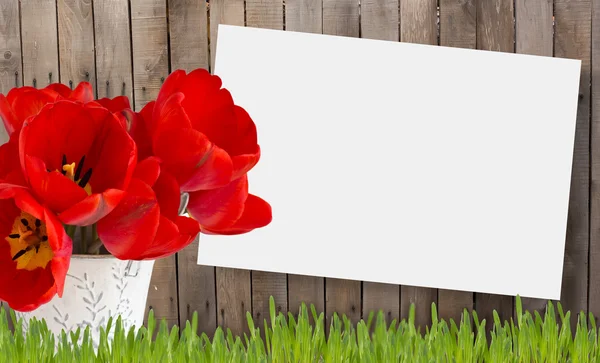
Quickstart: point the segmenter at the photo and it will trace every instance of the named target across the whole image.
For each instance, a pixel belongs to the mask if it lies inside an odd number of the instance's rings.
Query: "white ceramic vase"
[[[58,335],[63,330],[68,331],[74,331],[81,327],[83,331],[89,325],[93,341],[94,347],[98,346],[100,331],[100,327],[105,327],[110,317],[121,316],[124,328],[128,329],[133,326],[142,327],[150,281],[155,261],[126,261],[120,260],[110,255],[73,255],[65,283],[63,298],[56,297],[48,303],[31,312],[25,313],[17,312],[17,317],[23,318],[24,329],[27,329],[29,320],[33,317],[39,320],[45,319],[50,331]]]

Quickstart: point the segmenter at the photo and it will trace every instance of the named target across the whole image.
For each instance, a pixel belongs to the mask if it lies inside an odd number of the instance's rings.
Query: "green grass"
[[[324,315],[303,306],[297,319],[292,315],[276,314],[273,300],[271,300],[269,322],[256,326],[248,313],[249,334],[242,337],[234,337],[231,332],[218,328],[211,340],[206,334],[197,335],[197,315],[180,330],[176,327],[169,330],[164,320],[158,325],[151,311],[148,326],[137,330],[124,331],[119,320],[109,322],[107,329],[101,332],[101,342],[96,355],[87,331],[80,331],[70,335],[64,334],[58,338],[58,349],[55,351],[55,339],[43,322],[31,322],[29,331],[24,335],[20,324],[11,313],[16,329],[11,333],[5,313],[0,315],[0,362],[145,362],[324,362],[564,362],[600,362],[598,332],[593,315],[579,314],[576,331],[572,332],[569,324],[570,312],[564,314],[559,303],[556,309],[549,302],[544,316],[523,312],[518,298],[516,320],[502,323],[495,312],[489,341],[485,331],[485,320],[480,321],[476,313],[464,312],[462,320],[458,325],[453,321],[447,322],[438,318],[435,305],[432,305],[432,325],[422,333],[414,326],[414,306],[411,307],[408,320],[386,324],[381,312],[354,326],[344,317],[333,316],[329,336],[325,332]],[[106,337],[109,331],[114,333],[114,340],[109,343]],[[311,325],[310,318],[316,323]]]

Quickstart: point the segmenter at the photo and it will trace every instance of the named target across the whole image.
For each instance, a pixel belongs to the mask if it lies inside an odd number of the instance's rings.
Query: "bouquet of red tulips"
[[[0,298],[16,310],[29,311],[51,300],[57,294],[61,296],[72,253],[97,254],[101,250],[123,260],[157,259],[174,254],[190,244],[200,232],[214,234],[240,234],[268,225],[271,220],[271,208],[267,202],[249,193],[247,173],[259,162],[260,154],[255,124],[243,108],[234,104],[231,94],[223,88],[220,78],[200,69],[188,73],[178,70],[166,79],[155,101],[150,102],[139,112],[132,111],[128,99],[124,96],[94,100],[94,94],[90,83],[81,83],[73,90],[63,84],[52,84],[43,89],[24,87],[12,89],[6,96],[0,94],[0,117],[11,139],[0,147]],[[190,196],[186,213],[180,213],[181,194]]]

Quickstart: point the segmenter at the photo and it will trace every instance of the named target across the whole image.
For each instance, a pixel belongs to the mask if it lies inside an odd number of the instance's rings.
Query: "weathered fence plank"
[[[361,35],[363,38],[393,41],[400,41],[399,28],[399,4],[398,0],[367,0],[361,2]],[[371,311],[383,310],[389,322],[400,317],[400,285],[384,284],[369,282],[363,282],[362,307],[362,316],[366,319]]]
[[[91,83],[94,90],[96,87],[95,51],[93,10],[91,0],[57,0],[58,22],[60,79],[61,83],[75,87],[79,82],[86,81]]]
[[[515,36],[516,46],[516,52],[520,53],[544,56],[553,56],[553,4],[552,0],[516,0],[515,5],[516,22],[515,26],[516,32]],[[523,309],[532,312],[536,310],[543,314],[547,301],[542,299],[522,298]],[[553,77],[549,73],[547,77]]]
[[[209,69],[208,30],[207,5],[206,1],[178,0],[169,0],[168,6],[170,30],[169,34],[170,42],[171,70],[182,69],[188,72],[198,68]],[[179,320],[181,326],[191,319],[194,312],[198,312],[199,331],[209,334],[213,334],[217,324],[215,275],[215,267],[197,265],[198,249],[198,238],[193,243],[177,254],[177,263],[179,294]]]
[[[21,32],[23,64],[23,81],[25,85],[32,86],[39,88],[44,87],[59,80],[57,25],[56,3],[55,0],[21,0]]]
[[[590,252],[589,301],[589,311],[593,313],[596,317],[600,315],[600,0],[594,0],[592,14],[592,52],[591,56],[592,60],[592,104],[591,111],[592,115],[591,126],[591,184],[590,247]]]
[[[561,302],[566,310],[570,310],[575,314],[582,310],[587,310],[588,296],[589,213],[590,155],[590,131],[591,31],[591,0],[555,0],[555,22],[554,51],[556,57],[573,58],[582,60],[582,67],[580,85],[580,95],[577,119],[571,185],[569,210]],[[570,319],[574,326],[578,319]]]
[[[280,30],[284,30],[283,13],[283,0],[246,0],[246,26],[251,27],[266,28]]]
[[[361,293],[362,287],[360,281],[356,281],[326,278],[325,281],[325,309],[327,320],[326,324],[327,329],[332,320],[330,319],[334,312],[337,312],[340,316],[344,314],[352,321],[357,322],[361,317]],[[360,33],[359,10],[359,0],[323,0],[323,34],[358,37]]]
[[[440,30],[440,45],[445,46],[474,49],[476,46],[476,7],[475,0],[440,0],[440,18],[439,22]],[[458,323],[465,308],[469,310],[473,309],[474,301],[472,292],[438,289],[438,312],[439,316],[447,321],[451,318]],[[461,263],[459,260],[453,263]]]
[[[249,332],[246,317],[246,313],[252,311],[251,280],[250,271],[238,269],[220,268],[216,268],[217,278],[217,306],[218,322],[219,326],[230,329],[236,335]]]
[[[514,17],[513,0],[494,0],[492,1],[479,1],[477,8],[477,49],[505,52],[514,52]],[[511,318],[513,313],[513,298],[510,296],[504,296],[479,293],[475,295],[475,307],[481,319],[486,319],[488,328],[493,323],[493,310],[497,310],[500,317],[503,321]]]
[[[404,42],[426,44],[434,45],[438,44],[437,27],[437,0],[402,0],[400,3],[400,40]],[[400,310],[402,318],[407,318],[411,303],[414,303],[416,308],[416,318],[415,323],[423,328],[431,322],[431,304],[437,301],[437,290],[433,289],[410,286],[401,286],[400,301]],[[432,72],[436,71],[432,68]]]
[[[210,46],[211,70],[214,70],[218,29],[218,24],[236,25],[241,26],[245,25],[245,11],[244,0],[214,0],[210,2]]]
[[[94,18],[96,49],[96,71],[98,83],[97,90],[98,98],[107,97],[112,98],[121,95],[125,95],[133,102],[132,54],[131,49],[131,39],[128,0],[105,0],[103,1],[94,1]]]
[[[19,4],[18,0],[8,0],[0,4],[0,93],[6,95],[11,88],[21,86],[23,81],[22,78],[22,63],[21,52],[20,29]],[[4,143],[8,140],[8,136],[2,124],[0,122],[0,145]]]
[[[164,0],[131,0],[131,19],[132,35],[133,67],[135,91],[135,106],[138,111],[147,103],[155,99],[164,80],[169,73],[168,54],[166,4]]]
[[[131,20],[135,108],[139,111],[147,103],[155,99],[164,80],[168,74],[168,65],[166,3],[162,0],[131,0]],[[176,257],[173,256],[156,261],[150,286],[147,307],[154,310],[156,316],[161,319],[166,319],[170,326],[179,323],[179,307],[177,290]]]
[[[313,33],[322,33],[323,29],[323,0],[287,0],[285,4],[285,24],[286,30],[293,31]]]
[[[293,314],[297,314],[302,303],[306,303],[309,308],[312,303],[318,312],[325,312],[325,291],[324,278],[311,276],[288,274],[288,308]],[[285,9],[286,30],[293,31],[315,33],[323,33],[323,0],[286,0]]]

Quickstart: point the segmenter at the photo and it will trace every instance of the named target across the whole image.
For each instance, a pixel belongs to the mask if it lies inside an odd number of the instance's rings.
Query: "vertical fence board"
[[[328,328],[331,322],[330,318],[334,312],[338,313],[340,316],[344,314],[353,322],[357,322],[361,316],[362,289],[360,281],[355,281],[327,278],[325,281],[325,310],[327,318],[326,327]],[[359,0],[323,0],[323,34],[354,37],[358,37],[360,33],[359,12]]]
[[[287,311],[287,274],[257,271],[253,271],[251,275],[252,281],[252,295],[253,315],[259,323],[269,315],[269,296],[274,297],[279,310]],[[284,26],[283,21],[283,4],[282,0],[246,0],[246,25],[250,27],[256,27],[283,30]]]
[[[214,0],[210,2],[210,46],[211,70],[214,70],[218,29],[218,24],[236,25],[241,26],[245,25],[245,7],[244,0]]]
[[[323,9],[323,0],[287,0],[285,4],[285,24],[286,30],[313,33],[322,33],[323,29],[322,17]]]
[[[206,1],[178,0],[169,0],[169,28],[171,63],[171,70],[182,69],[188,72],[200,68],[208,69],[209,58],[208,49],[208,30],[207,5]],[[214,333],[217,323],[215,276],[215,267],[197,265],[198,249],[198,238],[193,243],[177,254],[178,285],[179,289],[179,319],[181,327],[187,321],[192,319],[192,314],[198,311],[199,331],[210,335]]]
[[[18,0],[8,0],[0,4],[0,93],[6,95],[11,88],[21,86],[22,84],[22,63],[21,52],[20,29],[19,4]],[[0,122],[0,145],[4,143],[8,140],[8,136],[3,125]]]
[[[565,310],[571,310],[574,315],[581,310],[587,310],[588,292],[589,213],[590,143],[590,78],[591,46],[591,0],[555,0],[555,26],[554,49],[556,57],[573,58],[582,60],[582,67],[580,85],[580,96],[577,117],[569,209],[561,301]],[[577,319],[573,318],[571,322],[574,327]]]
[[[592,154],[591,171],[591,207],[590,246],[589,305],[588,310],[596,316],[600,316],[600,0],[593,0],[592,37],[592,91],[591,150]]]
[[[209,60],[208,41],[208,29],[207,2],[200,0],[169,0],[169,29],[171,64],[171,70],[184,69],[188,71],[199,68],[203,68],[208,69]]]
[[[288,308],[292,313],[297,314],[302,303],[306,303],[308,308],[312,303],[318,312],[325,312],[325,293],[324,278],[320,277],[290,274],[288,277]],[[323,21],[322,17],[323,9],[323,0],[287,0],[285,6],[285,22],[286,30],[293,31],[316,33],[323,33]]]
[[[23,79],[24,85],[32,86],[34,85],[39,88],[45,87],[50,83],[57,82],[59,78],[57,31],[56,6],[55,0],[21,0],[21,26],[23,66]]]
[[[225,329],[230,329],[234,335],[246,333],[249,331],[246,319],[246,313],[252,311],[251,300],[251,282],[250,271],[238,269],[222,268],[218,267],[216,270],[217,276],[217,302],[218,324]]]
[[[166,5],[165,0],[131,0],[131,15],[134,85],[135,106],[138,111],[147,103],[155,99],[164,80],[168,74],[168,59]]]
[[[399,0],[363,0],[361,3],[361,37],[371,39],[375,39],[397,41],[400,39],[399,32]]]
[[[514,17],[513,0],[479,0],[477,8],[477,49],[505,52],[514,52]],[[493,310],[497,311],[502,321],[511,319],[513,312],[513,298],[510,296],[504,296],[489,294],[483,294],[477,293],[475,296],[475,306],[481,320],[485,318],[489,328],[493,323]],[[492,268],[501,268],[499,265]]]
[[[437,45],[437,0],[400,0],[400,40],[404,42]],[[437,290],[434,289],[410,286],[401,286],[400,299],[400,312],[402,318],[406,318],[411,304],[415,303],[416,311],[415,323],[423,328],[431,322],[431,304],[437,301]],[[432,72],[436,71],[432,68]]]
[[[395,41],[399,41],[400,37],[399,32],[399,4],[398,0],[365,0],[361,2],[361,35],[363,38]],[[366,319],[371,311],[377,312],[381,310],[385,313],[388,323],[395,319],[399,318],[400,310],[400,289],[399,285],[375,283],[371,282],[363,282],[362,307],[362,316]]]
[[[94,18],[96,49],[96,58],[97,90],[99,98],[106,97],[112,98],[121,95],[125,95],[133,102],[133,87],[131,41],[130,24],[128,0],[105,0],[93,2],[94,8]]]
[[[476,47],[476,7],[475,0],[440,0],[440,45],[445,46],[474,49]],[[439,316],[447,321],[451,318],[458,322],[465,308],[469,310],[473,309],[473,292],[439,289],[438,294],[438,312]]]
[[[360,33],[359,12],[359,0],[323,0],[323,9],[322,13],[323,21],[323,34],[354,37],[358,37]]]
[[[135,108],[139,111],[147,103],[155,99],[164,80],[168,74],[168,60],[166,6],[165,0],[131,0],[131,16],[132,42]],[[150,286],[148,298],[148,308],[153,309],[157,318],[166,319],[170,326],[177,324],[179,321],[176,266],[176,256],[172,256],[156,261]]]
[[[252,314],[255,322],[262,327],[264,319],[270,321],[269,317],[270,306],[269,302],[271,295],[274,299],[277,313],[282,312],[284,313],[288,311],[287,282],[287,278],[286,274],[265,272],[261,271],[252,271],[251,275],[252,281]]]
[[[553,0],[515,0],[516,32],[515,37],[517,53],[521,53],[544,56],[553,56]],[[538,310],[541,314],[545,310],[546,300],[529,298],[522,298],[523,309],[532,312]],[[552,73],[547,75],[552,78]]]
[[[91,0],[57,0],[59,45],[59,50],[60,57],[59,62],[61,83],[68,85],[70,80],[75,88],[79,82],[86,81],[91,83],[94,90],[96,85],[95,54],[94,27],[93,10]]]
[[[283,4],[282,0],[246,0],[246,26],[281,30],[284,28],[283,17]]]
[[[299,275],[294,275],[290,274],[288,277],[288,310],[294,314],[298,313],[302,303],[305,303],[309,309],[310,305],[314,305],[317,312],[320,313],[325,311],[325,293],[324,278],[318,277]]]

